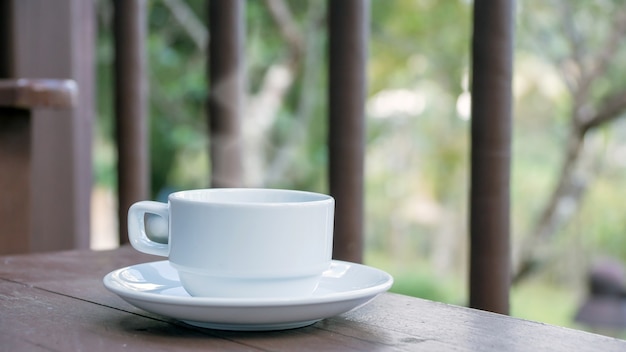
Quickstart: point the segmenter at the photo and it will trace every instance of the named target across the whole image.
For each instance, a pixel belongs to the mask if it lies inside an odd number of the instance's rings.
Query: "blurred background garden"
[[[562,0],[518,0],[516,13],[511,223],[514,282],[511,291],[511,315],[558,325],[588,329],[573,320],[577,310],[588,295],[588,272],[593,264],[606,258],[626,264],[626,118],[626,45],[622,45],[626,29],[626,3],[619,0],[576,1]],[[472,2],[468,0],[372,0],[369,49],[365,190],[366,234],[365,263],[389,271],[396,279],[392,291],[464,306],[467,300],[470,95],[470,52],[472,36]],[[243,128],[245,155],[246,186],[301,189],[327,193],[326,118],[326,0],[246,1],[246,51],[247,93]],[[205,0],[150,0],[148,25],[151,181],[152,198],[163,200],[173,190],[209,187],[209,147],[206,111],[206,43],[210,38],[205,21]],[[115,149],[112,101],[112,10],[110,1],[98,1],[98,105],[94,147],[93,248],[103,249],[117,246]]]

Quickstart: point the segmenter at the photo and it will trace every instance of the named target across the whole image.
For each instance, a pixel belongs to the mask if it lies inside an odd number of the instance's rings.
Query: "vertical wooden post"
[[[93,1],[70,0],[42,1],[36,0],[12,1],[13,52],[11,78],[34,78],[71,79],[76,82],[80,96],[72,109],[64,110],[38,109],[32,111],[32,182],[31,205],[33,213],[31,251],[57,250],[89,247],[91,186],[92,178],[92,124],[94,113],[94,81],[95,5]]]
[[[474,25],[472,55],[471,175],[470,208],[470,242],[471,246],[470,273],[470,306],[476,308],[504,314],[509,314],[510,258],[510,189],[512,82],[514,19],[514,0],[491,1],[487,0],[474,0]]]
[[[116,135],[118,150],[118,196],[119,238],[120,244],[128,243],[127,224],[127,215],[128,209],[133,202],[149,199],[149,165],[147,109],[147,77],[145,44],[146,40],[146,0],[114,0],[115,70],[115,109]]]
[[[241,186],[243,182],[242,146],[241,133],[241,124],[243,108],[244,78],[244,40],[245,36],[244,19],[244,2],[240,0],[209,0],[208,16],[210,39],[208,47],[208,74],[209,78],[208,117],[211,165],[211,187],[232,187]]]
[[[334,247],[333,258],[361,263],[363,254],[364,170],[365,130],[365,98],[367,82],[366,72],[369,30],[369,0],[344,0],[338,1],[328,0],[329,39],[329,129],[328,140],[330,193],[336,199]]]

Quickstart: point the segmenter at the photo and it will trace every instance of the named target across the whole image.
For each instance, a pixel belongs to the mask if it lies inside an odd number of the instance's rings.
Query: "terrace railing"
[[[94,108],[94,2],[79,0],[39,1],[35,0],[0,0],[0,78],[37,77],[75,79],[81,94],[76,108],[66,113],[67,120],[45,118],[37,119],[34,126],[33,207],[37,208],[32,230],[38,237],[47,236],[41,249],[54,249],[60,247],[85,247],[88,242],[89,195],[91,183],[91,130]],[[508,314],[508,292],[510,280],[509,195],[511,132],[511,86],[514,16],[514,0],[475,0],[472,54],[472,93],[470,231],[471,243],[470,306]],[[369,18],[369,0],[328,0],[329,65],[328,112],[329,191],[336,199],[336,235],[334,253],[336,258],[358,262],[362,261],[363,241],[365,118],[364,114]],[[126,243],[126,210],[133,201],[148,198],[148,159],[145,52],[146,20],[146,0],[114,0],[115,52],[115,111],[117,124],[120,242]],[[207,21],[211,35],[207,53],[209,86],[207,110],[210,145],[212,187],[241,186],[243,178],[240,120],[243,109],[240,103],[243,91],[244,0],[207,0]],[[231,104],[220,104],[226,98]],[[215,98],[218,86],[220,99]]]

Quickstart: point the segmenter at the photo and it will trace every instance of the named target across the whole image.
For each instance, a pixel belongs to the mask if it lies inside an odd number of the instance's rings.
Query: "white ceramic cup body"
[[[316,287],[322,274],[330,265],[332,253],[334,214],[334,199],[328,195],[292,190],[232,188],[228,189],[207,189],[176,192],[169,196],[168,204],[148,201],[137,202],[130,207],[128,216],[129,238],[134,248],[145,253],[167,256],[172,266],[178,270],[182,285],[193,296],[232,297],[291,297],[311,294]],[[144,220],[145,213],[157,214],[168,221],[168,243],[164,244],[152,241],[146,234]]]

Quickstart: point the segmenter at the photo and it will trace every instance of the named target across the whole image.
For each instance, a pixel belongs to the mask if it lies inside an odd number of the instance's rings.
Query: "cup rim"
[[[205,188],[201,189],[192,189],[173,192],[168,195],[168,200],[171,201],[194,204],[208,204],[224,206],[274,206],[287,205],[291,206],[321,204],[324,203],[334,202],[334,198],[329,195],[321,193],[301,190],[272,188]],[[229,201],[205,199],[195,199],[187,196],[192,194],[209,193],[244,193],[242,192],[251,193],[290,194],[305,196],[303,199],[291,201],[266,201],[261,202],[247,201]]]

